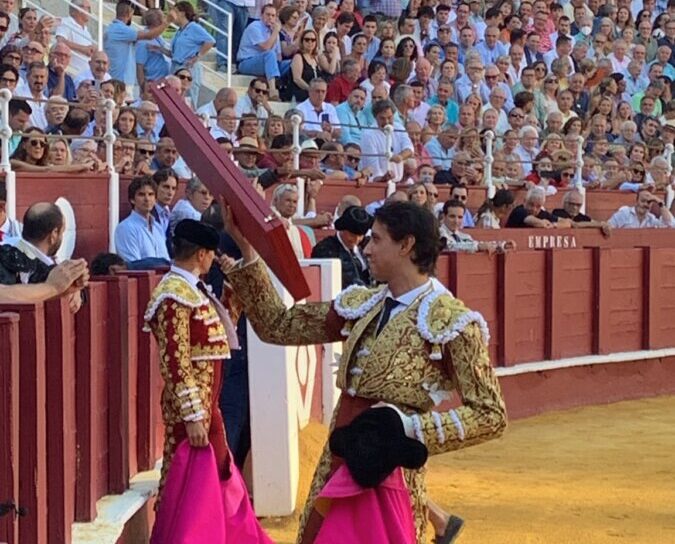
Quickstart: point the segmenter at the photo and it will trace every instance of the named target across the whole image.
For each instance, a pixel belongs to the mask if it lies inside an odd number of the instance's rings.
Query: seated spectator
[[[28,67],[34,62],[44,63],[45,51],[44,47],[41,43],[34,41],[23,41],[20,46],[21,56],[22,59],[20,67],[18,69],[21,77],[24,82],[27,78]]]
[[[116,139],[113,145],[113,162],[115,171],[121,175],[131,176],[135,175],[134,168],[134,161],[136,145],[135,141],[131,140]],[[103,145],[103,153],[106,153],[105,145]]]
[[[646,183],[646,169],[642,162],[636,162],[638,161],[629,163],[627,180],[620,184],[619,190],[635,192],[636,193],[644,189],[648,189],[650,184]]]
[[[97,144],[95,141],[86,139],[78,139],[71,142],[71,149],[74,167],[85,168],[88,170],[95,172],[103,172],[106,168],[105,162],[101,160],[98,154],[99,149]]]
[[[22,62],[22,57],[21,50],[17,46],[7,45],[0,50],[0,62],[13,67],[19,72]]]
[[[332,79],[328,85],[326,96],[326,101],[335,106],[344,101],[348,98],[351,92],[357,85],[360,75],[359,67],[354,59],[348,58],[342,62],[340,75]]]
[[[144,139],[137,140],[134,161],[134,172],[136,176],[147,175],[152,175],[155,171],[150,167],[156,152],[156,146],[151,142]]]
[[[661,199],[647,190],[643,189],[637,193],[635,206],[623,206],[611,216],[608,222],[609,226],[613,228],[675,228],[675,221],[672,214]]]
[[[7,214],[6,209],[7,198],[6,185],[5,181],[0,181],[0,245],[12,238],[19,238],[21,235],[23,227],[21,223],[15,219],[10,219]]]
[[[53,132],[56,134],[71,136],[81,136],[87,129],[90,123],[91,118],[88,112],[81,108],[75,107],[70,108],[60,128]]]
[[[193,219],[199,221],[204,211],[210,206],[213,201],[213,196],[207,187],[196,177],[192,177],[187,183],[185,191],[185,198],[179,200],[176,204],[171,212],[170,223],[170,233],[172,237],[176,225],[183,219]]]
[[[248,179],[256,180],[264,190],[278,182],[278,176],[273,169],[259,168],[256,163],[263,153],[259,148],[257,140],[252,138],[242,138],[238,147],[233,149],[233,155],[240,169]]]
[[[362,126],[366,125],[366,120],[363,114],[363,110],[366,100],[366,92],[360,87],[356,87],[351,91],[347,100],[338,105],[335,109],[341,127],[340,142],[344,145],[352,143],[360,144],[362,136]]]
[[[539,152],[538,145],[538,132],[536,128],[528,125],[521,128],[519,132],[520,144],[514,150],[522,162],[523,173],[526,175],[532,170],[534,158],[536,157]]]
[[[177,92],[183,99],[190,109],[194,111],[196,102],[194,102],[192,96],[193,96],[192,89],[194,79],[190,70],[186,68],[180,68],[175,71],[173,75],[170,75],[165,78],[166,83],[175,81],[177,85]]]
[[[264,78],[258,77],[250,81],[247,93],[237,100],[234,110],[237,119],[241,118],[244,114],[253,114],[258,120],[260,124],[267,119],[272,112],[269,102],[269,87],[268,83]]]
[[[69,166],[72,162],[72,157],[68,141],[64,138],[54,138],[49,141],[48,163],[53,166]]]
[[[326,178],[332,180],[346,180],[347,177],[343,170],[344,169],[345,161],[344,150],[342,145],[336,142],[328,142],[323,144],[321,150],[324,156],[321,166],[321,170],[326,174]]]
[[[70,48],[64,43],[56,43],[51,49],[49,54],[48,75],[47,89],[50,96],[56,95],[64,97],[68,102],[73,102],[77,99],[75,84],[72,78],[67,72],[72,56]]]
[[[571,221],[568,219],[562,219],[555,216],[546,211],[543,207],[545,202],[546,194],[545,189],[541,187],[535,186],[528,190],[524,204],[515,207],[509,216],[506,226],[508,228],[567,228],[571,226]]]
[[[277,9],[271,4],[267,4],[262,8],[261,19],[252,23],[246,27],[242,36],[239,49],[237,53],[238,70],[241,74],[260,76],[264,76],[269,83],[271,100],[278,100],[279,96],[276,86],[276,79],[284,75],[288,70],[291,61],[281,61],[281,46],[279,36],[281,26],[277,21]]]
[[[48,146],[45,132],[35,127],[26,129],[26,135],[22,137],[21,141],[19,146],[11,157],[10,161],[13,169],[17,171],[46,172],[84,172],[92,169],[92,162],[82,164],[58,166],[49,164],[49,155],[47,150]]]
[[[317,138],[326,141],[339,140],[341,135],[341,131],[339,127],[339,120],[334,106],[324,101],[327,93],[327,84],[323,79],[317,78],[310,82],[308,99],[298,104],[297,109],[302,113],[304,121],[304,134],[310,138]]]
[[[563,208],[553,209],[552,214],[560,218],[564,218],[572,221],[572,227],[577,228],[599,228],[605,236],[609,236],[611,229],[607,222],[594,221],[588,216],[580,212],[583,205],[583,196],[577,189],[567,191],[563,197]]]
[[[369,286],[371,282],[367,261],[361,251],[359,245],[372,226],[373,219],[364,208],[357,206],[351,206],[344,210],[335,223],[336,233],[318,242],[311,252],[311,258],[322,258],[339,259],[341,263],[342,275],[342,288],[344,289],[352,285],[364,285]]]
[[[118,274],[127,270],[128,269],[127,264],[122,257],[114,253],[100,253],[91,261],[91,274],[93,277],[100,276],[110,276]]]
[[[372,92],[375,87],[379,85],[385,85],[388,94],[390,90],[390,83],[386,80],[388,79],[387,66],[382,62],[373,59],[368,66],[368,78],[360,83],[360,87],[364,89],[366,94],[366,102],[369,103],[372,101]]]
[[[157,184],[156,203],[154,208],[151,213],[162,231],[167,235],[169,230],[171,211],[171,206],[175,197],[178,185],[178,177],[173,169],[161,169],[154,173],[152,177],[153,181]]]
[[[485,203],[476,211],[475,224],[476,228],[491,229],[499,229],[505,224],[510,214],[513,207],[514,199],[513,193],[507,189],[498,189],[492,199],[487,199]]]
[[[308,258],[311,254],[311,244],[306,234],[293,223],[293,218],[296,214],[298,206],[298,193],[296,185],[282,184],[275,188],[272,199],[272,208],[278,216],[284,220],[289,238],[295,254],[298,259]]]
[[[46,134],[60,134],[62,130],[62,126],[69,112],[69,107],[66,99],[61,96],[51,96],[47,102],[45,113],[47,123]]]
[[[103,51],[96,51],[91,56],[88,69],[84,70],[77,75],[74,82],[76,89],[84,81],[91,81],[95,89],[99,89],[102,83],[112,78],[110,74],[108,73],[109,63],[108,55]]]
[[[9,41],[11,37],[11,34],[9,34],[10,20],[10,15],[4,11],[0,11],[0,47],[4,47]],[[16,17],[13,13],[12,16]]]
[[[424,147],[431,159],[432,165],[439,170],[447,170],[451,168],[456,154],[455,146],[458,138],[458,131],[456,127],[452,126],[445,126],[438,135],[428,140]]]
[[[152,101],[145,100],[141,102],[138,112],[138,120],[137,133],[139,138],[147,139],[156,144],[160,138],[160,132],[162,128],[158,122],[159,116],[159,107]]]
[[[276,115],[271,115],[267,119],[264,127],[262,137],[265,148],[270,148],[272,141],[276,136],[284,134],[284,126],[283,117]]]
[[[137,261],[142,259],[153,258],[166,260],[166,265],[170,264],[166,243],[166,236],[152,215],[156,202],[157,187],[155,182],[148,176],[134,178],[128,188],[128,197],[132,207],[132,212],[128,217],[119,223],[115,230],[114,239],[116,251],[125,261]]]
[[[47,95],[47,69],[43,62],[33,62],[28,67],[26,84],[20,84],[17,88],[16,94],[23,97],[31,98],[34,100],[27,100],[31,107],[32,113],[30,117],[30,124],[45,131],[47,127],[47,122],[45,114]]]
[[[443,205],[442,218],[442,222],[439,229],[441,238],[445,240],[446,244],[446,248],[450,251],[471,253],[482,252],[486,252],[490,254],[497,252],[503,252],[509,249],[515,249],[515,244],[512,240],[504,241],[476,241],[469,235],[461,231],[465,215],[467,215],[465,204],[458,200],[450,199]]]
[[[326,80],[332,79],[339,71],[339,67],[342,59],[339,41],[337,34],[332,31],[326,33],[322,39],[323,48],[318,57],[318,62]]]
[[[396,108],[390,100],[381,100],[373,104],[372,110],[377,124],[375,129],[370,129],[364,132],[361,145],[363,156],[361,166],[370,170],[371,174],[371,181],[387,181],[391,178],[390,163],[398,165],[407,159],[413,157],[413,145],[402,125],[394,123],[394,115]],[[393,135],[393,155],[387,160],[387,154],[386,137],[383,129],[391,124],[395,129]]]
[[[137,131],[137,117],[134,109],[130,107],[121,107],[114,126],[117,136],[121,138],[132,139],[138,138]]]
[[[6,64],[0,64],[0,89],[7,89],[14,93],[16,89],[17,85],[19,81],[19,73],[17,69],[10,65]]]
[[[293,221],[295,225],[301,226],[309,236],[312,245],[315,241],[311,229],[318,229],[330,226],[333,221],[333,216],[329,211],[322,212],[318,212],[317,207],[318,196],[322,186],[322,181],[314,179],[306,181],[306,185],[304,209],[304,217],[295,217]]]
[[[216,123],[216,118],[218,113],[222,108],[227,107],[236,108],[238,100],[236,91],[231,88],[225,87],[218,90],[214,99],[197,109],[196,113],[201,117],[206,118],[208,128],[213,127]]]
[[[308,96],[309,85],[311,81],[319,76],[320,70],[318,55],[318,36],[315,30],[311,29],[302,31],[298,44],[300,49],[294,54],[291,62],[288,92],[288,96],[294,98],[297,103],[307,100]]]
[[[155,155],[150,165],[151,170],[155,171],[164,168],[172,168],[181,179],[187,179],[192,177],[192,173],[187,166],[184,161],[179,155],[176,147],[172,138],[164,137],[159,140],[156,147]]]
[[[210,133],[214,139],[223,137],[228,139],[234,144],[238,143],[237,128],[238,123],[237,116],[235,109],[228,107],[223,107],[218,113],[215,126],[210,129]]]
[[[435,211],[431,202],[430,201],[427,185],[423,183],[416,183],[407,187],[407,192],[408,200],[417,204],[427,209],[436,215]]]
[[[459,185],[454,185],[451,189],[449,197],[450,200],[456,200],[460,202],[464,203],[467,213],[464,214],[464,219],[462,225],[463,228],[474,228],[475,226],[471,212],[468,208],[468,190],[466,185],[461,184]],[[438,209],[437,212],[439,212],[442,210]]]

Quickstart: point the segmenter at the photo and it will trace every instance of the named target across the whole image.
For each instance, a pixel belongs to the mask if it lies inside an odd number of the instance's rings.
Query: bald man
[[[95,51],[88,64],[88,69],[83,71],[76,76],[75,83],[76,90],[84,80],[92,81],[93,86],[98,90],[102,82],[112,79],[111,75],[108,73],[109,63],[108,55],[103,51]]]
[[[196,113],[201,116],[204,116],[208,118],[208,128],[212,128],[216,126],[218,113],[223,107],[235,108],[237,103],[238,97],[236,92],[233,88],[225,87],[219,90],[212,101],[205,104],[198,109]]]

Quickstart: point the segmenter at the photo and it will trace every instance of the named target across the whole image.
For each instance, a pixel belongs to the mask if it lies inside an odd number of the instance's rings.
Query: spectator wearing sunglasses
[[[234,108],[236,116],[239,120],[245,114],[254,114],[259,122],[260,126],[264,126],[264,121],[266,121],[271,112],[271,107],[269,104],[269,86],[267,80],[262,77],[257,77],[250,81],[247,93],[238,99]]]
[[[92,163],[56,166],[49,164],[48,144],[46,135],[42,130],[36,127],[32,127],[25,130],[26,134],[22,138],[19,146],[11,157],[10,161],[13,169],[17,171],[44,172],[82,172],[90,170]]]
[[[628,180],[624,182],[619,186],[619,190],[625,191],[629,191],[637,193],[642,190],[647,189],[652,189],[654,185],[647,182],[645,166],[640,162],[635,161],[630,163],[628,170]]]
[[[123,81],[128,85],[135,85],[137,80],[136,75],[135,46],[137,41],[154,39],[161,35],[171,21],[171,14],[157,26],[140,31],[133,28],[131,24],[134,8],[130,3],[119,2],[116,7],[116,17],[107,28],[104,35],[103,48],[110,60],[109,72],[114,79]]]

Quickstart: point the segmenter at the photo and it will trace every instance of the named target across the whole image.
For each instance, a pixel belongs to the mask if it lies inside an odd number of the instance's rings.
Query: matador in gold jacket
[[[440,245],[435,220],[431,214],[411,203],[391,203],[377,211],[372,231],[373,235],[365,251],[375,278],[388,283],[375,288],[353,286],[343,291],[331,302],[298,304],[287,310],[270,282],[264,263],[242,249],[244,261],[227,273],[254,329],[264,342],[289,345],[320,344],[344,340],[344,350],[337,373],[337,385],[343,392],[333,415],[331,429],[349,424],[357,415],[376,404],[385,403],[399,410],[409,435],[425,444],[430,456],[474,445],[499,436],[506,425],[505,409],[499,386],[489,361],[487,324],[480,314],[470,310],[428,273],[433,270]],[[322,517],[314,507],[315,499],[340,461],[326,445],[315,473],[301,522],[298,543],[311,544],[321,525]],[[424,543],[427,513],[424,474],[423,469],[404,471],[414,511],[418,544]],[[463,405],[453,410],[440,410],[439,406],[453,391],[459,394]],[[393,300],[394,309],[385,309],[385,300]]]

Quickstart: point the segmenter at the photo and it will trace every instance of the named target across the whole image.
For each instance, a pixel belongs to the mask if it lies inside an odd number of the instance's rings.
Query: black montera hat
[[[367,409],[354,419],[350,425],[334,429],[329,440],[329,446],[332,453],[344,459],[354,481],[362,487],[375,487],[382,483],[397,467],[412,469],[420,468],[426,463],[428,451],[424,444],[405,435],[403,423],[395,410],[388,407]]]
[[[174,238],[179,238],[203,248],[210,250],[217,250],[219,243],[219,234],[213,227],[202,222],[191,219],[182,219],[176,226],[174,232]]]
[[[364,235],[369,231],[373,223],[373,218],[363,207],[357,206],[349,206],[335,222],[335,229],[338,231],[347,231],[353,233],[353,234]]]

